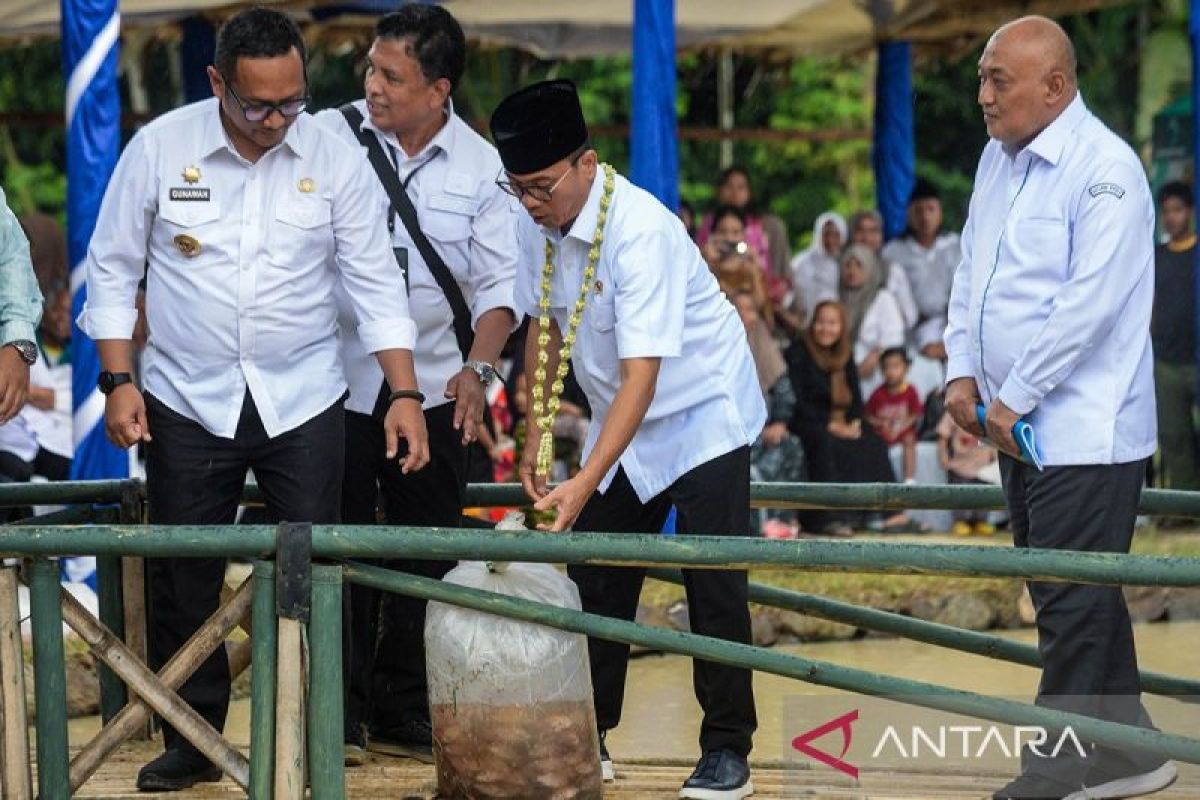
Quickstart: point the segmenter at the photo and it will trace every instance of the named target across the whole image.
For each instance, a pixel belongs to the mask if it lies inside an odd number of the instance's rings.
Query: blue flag
[[[86,298],[85,258],[103,196],[120,152],[120,100],[118,88],[118,49],[120,19],[116,0],[61,0],[63,72],[68,78],[65,103],[67,132],[67,220],[68,256],[70,260],[73,316],[78,317]],[[95,387],[100,368],[96,344],[73,326],[72,365],[75,452],[71,472],[72,479],[118,478],[128,476],[128,454],[107,441],[104,428],[104,398]]]

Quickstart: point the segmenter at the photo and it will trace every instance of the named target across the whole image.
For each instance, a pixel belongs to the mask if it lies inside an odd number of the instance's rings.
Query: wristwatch
[[[26,365],[31,366],[37,361],[38,355],[38,350],[37,346],[33,341],[27,340],[15,340],[7,342],[5,346],[11,346],[17,350]]]
[[[497,372],[493,366],[483,361],[476,361],[472,360],[464,362],[464,368],[469,369],[476,373],[484,386],[488,386],[497,376]]]
[[[101,371],[98,377],[97,385],[100,392],[105,395],[109,395],[119,386],[128,383],[132,383],[133,379],[131,374],[127,372],[123,372],[115,373],[107,371]]]

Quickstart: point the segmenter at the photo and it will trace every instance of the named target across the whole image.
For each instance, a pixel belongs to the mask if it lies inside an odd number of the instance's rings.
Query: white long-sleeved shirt
[[[642,422],[619,462],[641,502],[647,502],[695,467],[755,441],[766,421],[766,409],[744,327],[679,219],[651,195],[617,175],[594,278],[589,288],[572,356],[578,382],[587,396],[594,417],[583,450],[586,463],[620,385],[620,360],[640,357],[661,359],[655,395]],[[522,209],[518,238],[521,256],[515,294],[519,309],[534,317],[539,315],[540,282],[547,238],[555,245],[549,309],[563,334],[579,294],[583,272],[596,228],[604,178],[598,171],[585,205],[567,234],[537,226]],[[612,467],[598,487],[603,494],[611,483],[618,465]]]
[[[1046,465],[1127,463],[1150,456],[1156,447],[1155,403],[1149,326],[1153,299],[1153,203],[1142,165],[1130,147],[1101,123],[1078,97],[1025,148],[1010,154],[995,140],[988,143],[981,158],[962,240],[963,257],[955,275],[945,341],[948,353],[947,381],[973,376],[986,404],[997,398],[1034,426]]]
[[[474,327],[486,312],[499,308],[512,309],[516,267],[515,201],[495,184],[502,164],[494,147],[473,130],[448,106],[446,123],[422,151],[410,158],[399,144],[395,134],[385,134],[371,122],[364,100],[354,103],[364,117],[362,128],[373,133],[392,160],[403,183],[408,178],[407,190],[415,208],[421,228],[462,290]],[[390,243],[407,251],[409,306],[418,330],[414,354],[418,384],[427,409],[450,402],[444,395],[448,381],[462,370],[463,360],[453,329],[453,315],[444,294],[397,213]],[[382,371],[354,331],[353,307],[343,291],[338,292],[341,351],[350,392],[346,408],[361,413],[371,413],[383,380]],[[365,151],[338,109],[327,109],[316,115],[317,120],[356,148],[365,156]],[[377,177],[374,184],[385,205],[389,200]],[[403,290],[403,281],[398,268],[393,271],[395,281]]]
[[[376,179],[359,151],[304,114],[294,120],[283,142],[251,164],[235,151],[222,126],[215,98],[173,110],[140,130],[122,154],[105,195],[87,258],[88,299],[78,324],[93,339],[130,339],[137,318],[134,302],[138,280],[147,272],[146,314],[150,333],[144,360],[144,388],[169,407],[220,437],[233,439],[247,387],[270,437],[294,429],[336,402],[347,390],[338,353],[335,286],[342,285],[359,320],[357,332],[369,352],[414,348],[415,331],[386,232],[384,206],[374,185]]]

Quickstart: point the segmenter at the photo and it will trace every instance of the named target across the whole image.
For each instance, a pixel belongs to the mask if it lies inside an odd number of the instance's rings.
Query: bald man
[[[986,433],[1000,448],[1002,478],[1016,546],[1099,552],[1129,552],[1147,460],[1156,448],[1156,416],[1149,326],[1153,299],[1153,203],[1143,168],[1133,151],[1088,110],[1077,88],[1073,46],[1060,27],[1044,17],[1024,17],[996,30],[980,59],[978,99],[991,140],[982,154],[962,240],[962,259],[955,273],[946,333],[948,410],[960,426],[980,436],[976,405],[986,407]],[[1140,687],[1130,618],[1120,588],[1031,581],[1028,586],[1035,607],[1043,671],[1036,703],[1128,724],[1153,727],[1140,701]],[[998,800],[1117,798],[1152,793],[1175,781],[1175,766],[1159,757],[1102,747],[1079,750],[1064,746],[1054,758],[1025,749],[1020,776],[993,795]],[[1044,470],[1018,460],[1011,429],[1022,418],[1037,432]]]

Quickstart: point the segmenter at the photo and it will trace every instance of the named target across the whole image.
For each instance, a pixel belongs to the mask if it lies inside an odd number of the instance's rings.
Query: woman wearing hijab
[[[896,298],[884,284],[884,277],[879,259],[873,249],[855,243],[842,254],[838,296],[847,313],[847,327],[864,395],[869,395],[880,383],[879,362],[882,352],[893,347],[904,347],[906,336],[905,319]]]
[[[841,251],[847,239],[847,223],[841,215],[832,211],[827,211],[818,216],[815,222],[812,243],[808,248],[796,255],[791,263],[794,297],[791,309],[804,325],[811,319],[816,306],[821,301],[837,298],[838,293]]]
[[[786,353],[789,376],[797,397],[789,428],[801,438],[810,479],[815,482],[891,482],[895,481],[884,442],[863,421],[864,407],[851,339],[849,314],[845,306],[835,300],[817,303],[811,323]],[[861,521],[862,515],[854,512],[814,511],[804,513],[800,520],[806,529],[832,535],[850,535],[848,520]],[[904,518],[891,518],[887,524],[903,524]]]

